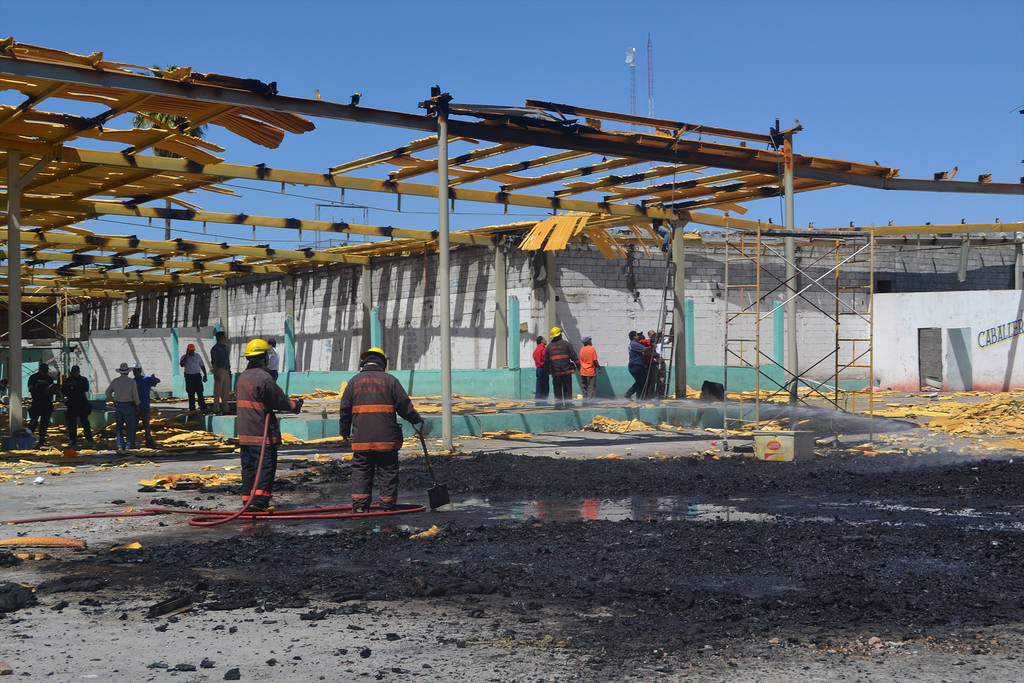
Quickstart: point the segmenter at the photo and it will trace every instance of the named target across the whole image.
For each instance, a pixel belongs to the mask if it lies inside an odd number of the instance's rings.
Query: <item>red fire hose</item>
[[[211,510],[193,510],[176,508],[152,507],[137,512],[113,513],[90,513],[75,515],[30,518],[2,521],[0,524],[14,524],[94,518],[144,516],[179,513],[198,514],[188,521],[191,526],[210,527],[226,523],[237,519],[271,521],[358,518],[372,516],[390,516],[425,511],[426,507],[422,505],[403,505],[394,510],[381,510],[378,505],[373,505],[370,512],[362,513],[352,513],[352,506],[287,510],[271,512],[247,512],[254,494],[257,489],[266,450],[270,414],[268,413],[265,420],[262,447],[253,486],[243,507],[235,512]]]

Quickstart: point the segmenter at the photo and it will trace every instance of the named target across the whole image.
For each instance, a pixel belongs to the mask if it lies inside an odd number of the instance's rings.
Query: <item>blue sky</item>
[[[796,139],[797,152],[899,167],[903,177],[924,177],[959,166],[958,179],[975,180],[980,173],[991,173],[993,181],[1017,182],[1024,173],[1024,72],[1020,50],[1024,42],[1024,3],[1012,0],[968,3],[944,0],[889,2],[535,2],[363,3],[321,2],[31,3],[1,0],[3,37],[83,53],[104,51],[108,59],[133,63],[190,65],[196,70],[277,81],[281,94],[311,97],[318,88],[325,99],[346,102],[352,92],[361,92],[363,105],[412,112],[436,82],[459,102],[520,105],[528,97],[628,112],[629,78],[625,48],[637,47],[637,110],[647,114],[647,36],[654,43],[654,115],[665,118],[765,132],[778,116],[786,127],[799,118],[805,129]],[[931,194],[841,188],[797,195],[797,225],[827,225],[1016,220],[1024,220],[1024,198],[1015,196]],[[318,120],[318,131],[287,138],[279,151],[265,150],[214,127],[209,138],[227,147],[227,161],[315,171],[421,137],[416,132]],[[242,200],[199,193],[189,198],[210,210],[314,218],[318,203],[339,200],[338,192],[290,187],[291,197],[241,189]],[[370,208],[320,207],[321,218],[433,229],[436,201],[404,199],[402,215],[391,196],[348,192],[345,201]],[[497,224],[517,217],[491,205],[458,203],[453,228]],[[95,231],[155,236],[143,223],[91,223]],[[780,220],[778,199],[749,204],[747,217]],[[252,231],[209,225],[210,239],[252,239]],[[284,231],[258,231],[256,239],[291,246],[298,240]],[[201,231],[201,226],[180,224],[180,230]]]

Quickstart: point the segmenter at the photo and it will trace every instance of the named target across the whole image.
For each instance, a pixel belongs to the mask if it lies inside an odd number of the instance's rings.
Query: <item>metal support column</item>
[[[969,258],[970,235],[965,235],[961,238],[960,255],[958,274],[958,282],[965,282],[967,279],[968,264]]]
[[[508,359],[508,367],[511,369],[520,369],[520,306],[518,297],[513,296],[508,298],[508,333],[507,337]]]
[[[797,326],[797,274],[795,262],[795,242],[791,233],[784,238],[784,246],[786,265],[786,278],[787,300],[785,308],[787,325],[786,329],[787,341],[787,351],[786,366],[790,379],[789,400],[791,404],[796,404],[799,381],[798,341]],[[785,200],[785,214],[786,230],[791,231],[795,228],[792,133],[785,135],[783,146],[784,168],[783,185]]]
[[[1024,241],[1022,241],[1022,233],[1016,233],[1015,254],[1015,282],[1014,287],[1018,290],[1024,289]]]
[[[226,338],[230,338],[230,332],[228,323],[229,319],[228,293],[226,285],[222,284],[218,286],[218,313],[220,328],[224,333]]]
[[[9,423],[11,436],[23,429],[22,374],[21,283],[20,202],[21,197],[20,178],[20,154],[16,151],[8,149],[7,153],[8,253],[8,287],[9,349],[7,375],[9,379]]]
[[[554,251],[544,251],[545,275],[544,283],[545,289],[545,320],[547,329],[543,330],[540,334],[546,337],[550,328],[557,325],[557,265]]]
[[[507,281],[507,257],[503,246],[499,244],[494,247],[495,297],[495,318],[494,329],[495,351],[495,367],[500,368],[508,367],[509,350],[508,341],[508,304]]]
[[[371,327],[372,291],[372,260],[361,266],[361,279],[362,331],[362,337],[361,341],[362,347],[360,353],[370,347]]]
[[[171,241],[171,220],[169,214],[171,207],[171,203],[170,199],[165,199],[165,209],[167,210],[168,214],[165,215],[165,230],[164,241]],[[204,231],[205,233],[205,226]]]
[[[672,340],[674,384],[675,398],[686,398],[687,379],[686,372],[687,359],[686,338],[687,330],[685,310],[685,258],[686,252],[684,234],[685,221],[675,221],[671,223],[672,235],[672,266],[675,270],[673,275],[674,297],[672,324]]]
[[[294,319],[295,309],[295,297],[294,276],[287,274],[283,276],[284,286],[284,355],[279,364],[279,370],[283,372],[293,372],[295,368]]]
[[[444,448],[448,451],[453,451],[451,359],[451,328],[449,241],[449,183],[448,160],[448,99],[443,95],[437,98],[438,156],[437,166],[438,182],[438,228],[440,323],[441,365],[442,407],[442,439]]]

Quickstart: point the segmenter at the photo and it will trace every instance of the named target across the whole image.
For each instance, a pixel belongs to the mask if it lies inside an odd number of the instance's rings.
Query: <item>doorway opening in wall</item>
[[[939,390],[943,388],[942,378],[943,374],[941,328],[918,328],[919,381],[920,388],[924,391]]]

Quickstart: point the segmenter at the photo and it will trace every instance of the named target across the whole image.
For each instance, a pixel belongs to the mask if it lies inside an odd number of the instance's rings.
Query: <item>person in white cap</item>
[[[114,403],[116,414],[116,442],[118,451],[122,452],[126,449],[135,449],[136,427],[136,413],[140,403],[137,385],[133,378],[127,376],[130,370],[127,362],[122,362],[117,369],[119,376],[111,382],[106,392],[106,399]]]
[[[146,448],[157,448],[152,438],[150,422],[151,416],[150,404],[151,396],[151,390],[161,381],[154,375],[144,376],[141,362],[137,361],[133,368],[133,376],[137,387],[139,399],[138,417],[142,422]]]

